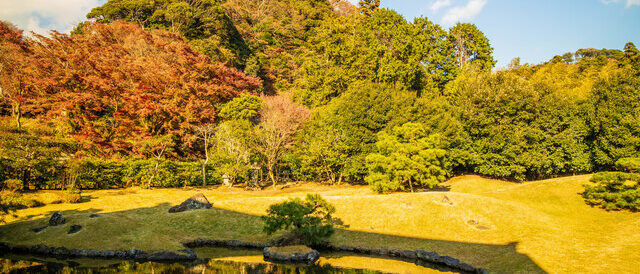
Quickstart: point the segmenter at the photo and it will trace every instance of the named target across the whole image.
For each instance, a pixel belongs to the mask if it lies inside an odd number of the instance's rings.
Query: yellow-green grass
[[[0,226],[0,240],[18,244],[42,244],[75,248],[112,249],[175,250],[183,248],[179,243],[198,238],[231,239],[259,242],[266,242],[274,238],[261,233],[262,222],[259,216],[264,215],[269,205],[293,197],[301,197],[310,192],[319,193],[337,207],[336,216],[350,227],[338,230],[330,240],[336,244],[425,250],[455,257],[475,266],[487,268],[490,272],[509,273],[551,272],[556,273],[632,273],[640,269],[640,213],[609,212],[586,205],[579,194],[591,176],[585,175],[518,184],[472,176],[456,177],[445,184],[451,188],[446,192],[400,193],[385,195],[374,194],[365,186],[350,186],[330,187],[313,184],[306,184],[281,190],[268,190],[253,192],[223,188],[203,190],[161,189],[148,190],[140,189],[87,191],[82,194],[91,198],[89,202],[77,204],[54,204],[17,211],[18,218],[7,218],[8,224]],[[214,209],[168,214],[168,208],[201,191],[214,205]],[[49,214],[61,210],[68,221],[64,226],[48,228],[37,234],[30,229],[46,224]],[[84,228],[76,234],[66,235],[71,224],[81,224]],[[50,192],[30,194],[37,199],[53,196]],[[98,212],[102,217],[92,219],[87,216]]]

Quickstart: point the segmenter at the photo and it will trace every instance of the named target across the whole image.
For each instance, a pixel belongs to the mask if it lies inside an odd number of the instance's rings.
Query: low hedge
[[[197,162],[186,162],[167,160],[159,161],[157,170],[155,170],[156,160],[129,160],[125,161],[93,159],[87,159],[80,162],[78,173],[78,178],[75,185],[84,189],[93,189],[116,188],[132,186],[175,187],[191,186],[202,185],[202,164]],[[220,183],[218,178],[215,175],[215,168],[211,165],[207,165],[207,185],[211,185]],[[153,178],[149,186],[149,178]]]
[[[39,163],[28,170],[30,186],[36,189],[60,189],[69,183],[69,175],[75,178],[75,187],[82,189],[100,189],[119,188],[132,186],[171,187],[197,186],[202,185],[202,163],[171,160],[163,160],[159,162],[157,170],[155,170],[156,160],[146,160],[133,159],[129,160],[115,160],[93,159],[88,158],[83,160],[65,162],[51,161]],[[0,183],[3,188],[14,188],[15,182],[20,181],[25,173],[17,161],[5,159],[0,159]],[[207,186],[221,183],[220,175],[216,173],[214,165],[210,163],[207,167]],[[153,175],[153,179],[149,185],[149,180]]]

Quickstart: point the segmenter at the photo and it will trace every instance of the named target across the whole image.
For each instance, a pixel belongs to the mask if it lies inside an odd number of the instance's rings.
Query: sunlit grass
[[[339,229],[330,240],[336,244],[412,249],[421,249],[455,257],[473,265],[486,268],[494,272],[537,272],[572,273],[633,272],[640,268],[640,233],[636,232],[640,225],[640,213],[609,212],[586,205],[579,193],[590,176],[578,176],[518,184],[481,178],[476,176],[465,176],[449,180],[450,192],[401,193],[386,195],[375,195],[365,186],[330,187],[313,184],[306,184],[282,190],[269,190],[254,192],[224,188],[205,190],[160,189],[150,190],[140,189],[88,191],[82,193],[91,200],[78,204],[54,204],[17,211],[18,218],[8,218],[9,224],[0,226],[0,240],[23,244],[43,244],[76,248],[111,249],[177,250],[182,248],[181,242],[198,238],[233,239],[258,242],[266,242],[270,240],[262,231],[262,222],[258,215],[264,215],[269,205],[291,197],[301,197],[310,192],[317,192],[337,207],[336,216],[350,226],[346,229]],[[200,191],[213,203],[215,209],[169,214],[168,209]],[[48,228],[36,235],[31,229],[45,224],[50,214],[55,211],[62,211],[68,221],[64,226]],[[79,224],[84,227],[80,232],[70,235],[66,233],[71,224]],[[52,194],[44,192],[31,195],[36,199]],[[88,218],[91,213],[100,213],[100,218]]]

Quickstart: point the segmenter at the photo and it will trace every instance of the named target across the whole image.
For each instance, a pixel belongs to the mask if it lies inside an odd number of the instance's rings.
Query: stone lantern
[[[227,186],[228,187],[232,187],[231,180],[230,182],[231,176],[227,175],[229,174],[224,174],[222,177],[223,185]]]

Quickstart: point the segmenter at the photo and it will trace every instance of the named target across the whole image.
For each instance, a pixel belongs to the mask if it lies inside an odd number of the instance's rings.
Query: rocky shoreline
[[[179,253],[168,251],[149,252],[137,249],[125,250],[102,250],[70,249],[63,247],[51,247],[44,245],[14,245],[4,242],[0,242],[0,253],[15,253],[48,256],[59,258],[77,258],[118,259],[141,261],[174,262],[194,261],[198,259],[197,255],[193,249],[199,247],[223,247],[257,249],[264,250],[272,245],[234,240],[196,239],[182,244],[187,248],[178,251]],[[456,270],[469,273],[489,273],[484,269],[475,267],[450,256],[441,255],[435,252],[428,252],[421,250],[406,250],[390,248],[378,248],[342,245],[325,244],[313,247],[317,250],[336,251],[382,256],[412,260],[417,264],[424,262],[447,267]],[[279,258],[278,261],[299,262],[294,258]]]
[[[435,252],[428,252],[421,250],[406,250],[390,248],[380,248],[340,245],[326,244],[312,247],[319,250],[349,252],[359,254],[374,255],[413,260],[417,263],[420,261],[430,263],[435,265],[444,266],[456,270],[469,273],[488,273],[487,269],[478,268],[466,263],[462,262],[458,259],[449,256],[441,255]],[[198,239],[183,244],[188,248],[205,247],[228,247],[243,248],[264,249],[270,246],[269,244],[254,243],[235,240]]]
[[[29,254],[47,256],[59,258],[85,258],[108,259],[119,259],[141,261],[174,262],[175,261],[192,261],[198,259],[194,250],[189,248],[179,250],[179,253],[168,251],[148,252],[134,248],[130,250],[98,250],[76,249],[70,249],[63,247],[51,247],[44,245],[14,245],[4,242],[0,242],[0,253],[10,253]]]

